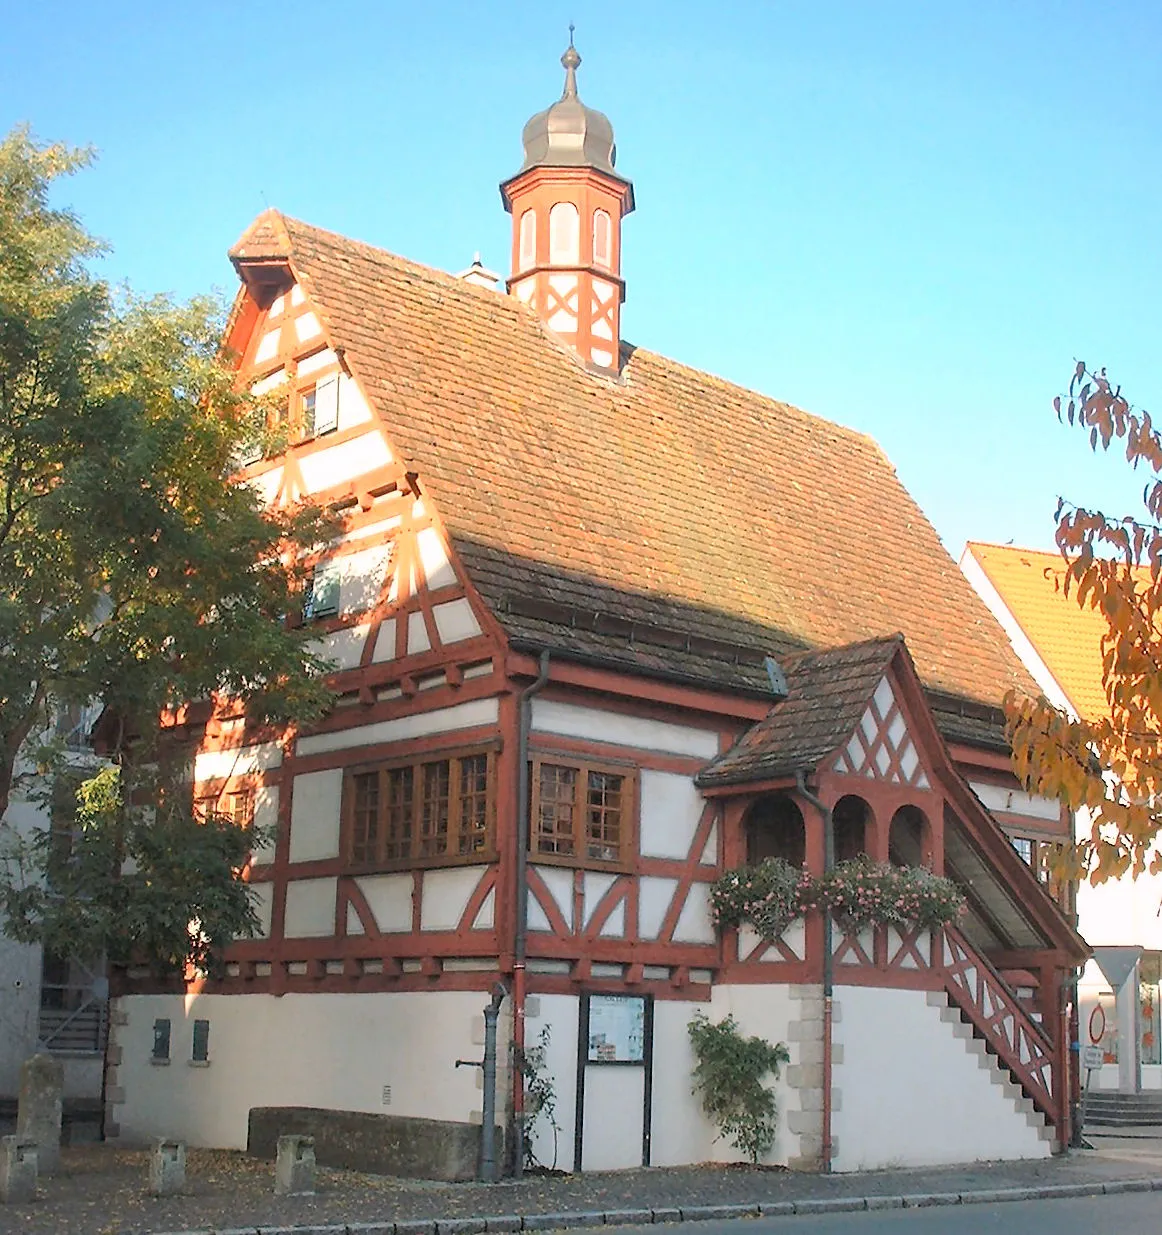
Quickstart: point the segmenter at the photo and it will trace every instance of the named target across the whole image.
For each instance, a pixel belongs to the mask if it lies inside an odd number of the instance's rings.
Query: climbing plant
[[[526,1046],[520,1054],[520,1065],[524,1080],[525,1115],[523,1136],[526,1167],[531,1168],[545,1165],[538,1160],[532,1147],[535,1132],[542,1122],[551,1130],[553,1142],[553,1157],[549,1170],[555,1170],[557,1165],[561,1127],[556,1118],[556,1094],[546,1063],[548,1049],[551,1042],[551,1028],[546,1023],[534,1045]]]
[[[732,1015],[715,1025],[700,1012],[688,1023],[688,1032],[696,1060],[693,1072],[693,1093],[701,1099],[703,1110],[719,1127],[720,1135],[728,1137],[737,1148],[755,1164],[774,1144],[777,1115],[775,1095],[764,1083],[768,1075],[778,1079],[780,1066],[790,1060],[784,1043],[773,1045],[760,1037],[744,1037]]]

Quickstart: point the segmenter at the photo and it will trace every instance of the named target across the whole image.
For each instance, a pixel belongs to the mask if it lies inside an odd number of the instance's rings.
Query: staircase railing
[[[949,927],[944,930],[944,966],[946,992],[993,1051],[1019,1082],[1036,1108],[1056,1127],[1059,1117],[1059,1107],[1055,1100],[1056,1074],[1052,1041],[1045,1031],[1020,1004],[1014,992],[986,958],[976,952],[958,931]]]

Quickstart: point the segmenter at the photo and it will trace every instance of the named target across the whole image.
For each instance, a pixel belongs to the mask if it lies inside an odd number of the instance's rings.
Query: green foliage
[[[785,1044],[773,1045],[758,1037],[743,1037],[732,1015],[714,1025],[701,1012],[688,1023],[688,1032],[697,1062],[693,1071],[693,1093],[701,1098],[703,1110],[719,1127],[720,1134],[726,1137],[755,1164],[774,1144],[777,1115],[775,1095],[763,1083],[769,1075],[778,1078],[780,1066],[790,1060]]]
[[[778,939],[790,923],[812,909],[828,906],[841,928],[850,933],[877,923],[932,929],[955,921],[964,908],[964,895],[954,881],[919,867],[899,867],[861,857],[837,865],[829,875],[816,878],[776,857],[755,865],[724,872],[711,887],[711,906],[718,927],[725,929],[748,923],[766,940]]]
[[[181,795],[160,793],[157,807],[127,809],[122,797],[120,768],[110,765],[88,780],[62,775],[53,787],[53,827],[21,835],[9,830],[0,841],[0,863],[26,877],[0,879],[0,906],[9,936],[23,942],[41,942],[52,951],[94,959],[104,956],[115,965],[146,964],[162,974],[181,975],[187,965],[209,974],[218,974],[222,950],[233,938],[252,936],[258,924],[247,885],[237,877],[253,847],[263,839],[252,827],[240,827],[226,817],[195,818],[175,801]]]
[[[844,931],[851,933],[878,923],[907,927],[919,926],[930,930],[954,922],[964,909],[965,897],[953,880],[935,874],[923,867],[901,867],[860,857],[837,865],[831,873],[817,881],[819,901],[829,906],[836,921]]]
[[[524,1080],[524,1141],[525,1165],[530,1168],[542,1165],[536,1158],[532,1145],[534,1132],[542,1121],[550,1128],[553,1139],[553,1158],[549,1169],[556,1169],[558,1157],[558,1140],[561,1127],[556,1118],[556,1094],[546,1063],[551,1037],[550,1027],[546,1024],[542,1028],[536,1044],[525,1047],[520,1058],[520,1065]]]
[[[766,939],[777,939],[793,921],[813,906],[812,881],[807,872],[780,858],[768,858],[760,863],[727,871],[711,886],[711,906],[719,928],[732,928],[749,922]]]
[[[334,521],[309,508],[286,514],[265,510],[253,490],[231,483],[239,447],[257,436],[261,413],[221,356],[222,307],[204,298],[185,304],[112,295],[86,264],[101,249],[71,213],[48,207],[54,181],[88,164],[88,153],[35,142],[19,128],[0,143],[0,647],[0,820],[7,808],[19,760],[60,705],[100,699],[106,706],[120,789],[102,808],[100,825],[83,815],[82,840],[93,838],[94,863],[84,862],[84,908],[38,891],[52,845],[41,836],[0,867],[0,893],[11,917],[1,929],[61,938],[83,917],[86,945],[106,930],[111,951],[118,952],[121,924],[130,923],[162,963],[174,959],[172,916],[184,913],[186,889],[198,874],[230,883],[242,859],[233,846],[189,831],[196,821],[176,794],[151,826],[185,848],[180,863],[152,851],[137,808],[157,801],[160,783],[178,780],[187,753],[163,742],[158,715],[191,701],[230,697],[245,706],[251,721],[310,721],[329,706],[322,661],[309,649],[310,630],[289,628],[281,619],[298,605],[304,551],[331,535]],[[218,905],[205,886],[202,929],[216,948],[249,919],[235,912],[232,892]],[[120,875],[127,860],[153,873],[148,879]],[[73,866],[54,874],[64,888]]]

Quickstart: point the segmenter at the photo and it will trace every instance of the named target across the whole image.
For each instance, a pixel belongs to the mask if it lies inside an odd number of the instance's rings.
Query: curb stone
[[[902,1197],[903,1208],[918,1208],[953,1205],[961,1204],[961,1193],[929,1193],[927,1194],[907,1194]]]
[[[837,1197],[833,1198],[804,1199],[793,1202],[795,1215],[824,1214],[861,1211],[867,1209],[867,1200],[863,1197]]]
[[[513,1235],[522,1231],[552,1231],[606,1225],[613,1226],[638,1225],[847,1212],[1060,1199],[1162,1191],[1162,1177],[974,1190],[960,1193],[928,1193],[818,1198],[740,1204],[497,1215],[484,1217],[280,1226],[253,1225],[242,1228],[201,1228],[170,1232],[166,1235],[486,1235]]]

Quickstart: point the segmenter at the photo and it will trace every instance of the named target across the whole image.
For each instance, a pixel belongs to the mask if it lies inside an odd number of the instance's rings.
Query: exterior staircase
[[[1134,1126],[1162,1126],[1162,1091],[1128,1094],[1115,1091],[1091,1089],[1085,1096],[1085,1126],[1129,1127]]]
[[[957,1006],[951,1002],[946,991],[929,991],[927,997],[928,1004],[939,1009],[940,1019],[950,1025],[954,1035],[963,1041],[966,1052],[975,1057],[979,1066],[988,1072],[991,1083],[1001,1088],[1005,1097],[1012,1105],[1015,1115],[1023,1116],[1028,1126],[1035,1129],[1040,1140],[1049,1144],[1050,1151],[1056,1153],[1060,1148],[1056,1130],[1026,1093],[1022,1085]]]

